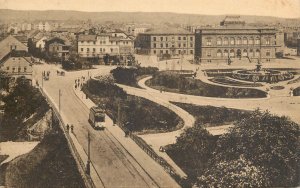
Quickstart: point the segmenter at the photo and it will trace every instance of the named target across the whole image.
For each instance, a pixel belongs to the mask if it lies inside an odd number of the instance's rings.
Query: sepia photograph
[[[0,0],[0,188],[230,188],[300,187],[300,0],[94,0]]]

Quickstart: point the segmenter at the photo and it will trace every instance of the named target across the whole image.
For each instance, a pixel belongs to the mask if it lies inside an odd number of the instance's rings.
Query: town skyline
[[[156,0],[142,0],[144,1],[133,0],[125,2],[124,1],[114,0],[109,1],[105,0],[100,1],[90,0],[83,4],[76,0],[69,0],[61,2],[57,0],[51,1],[46,0],[40,1],[32,0],[25,4],[18,0],[9,1],[5,0],[0,0],[0,9],[23,10],[33,11],[37,10],[42,11],[60,10],[86,12],[160,12],[184,14],[205,15],[239,15],[248,16],[252,15],[259,16],[267,16],[283,18],[294,18],[296,19],[300,17],[300,0],[266,0],[262,1],[258,0],[251,1],[247,0],[238,1],[232,0],[226,2],[217,0],[203,0],[199,1],[191,0],[185,1],[184,3],[178,0],[162,0],[164,1]]]

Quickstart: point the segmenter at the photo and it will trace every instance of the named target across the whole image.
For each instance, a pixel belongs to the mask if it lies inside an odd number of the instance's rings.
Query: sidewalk
[[[180,187],[171,177],[170,175],[165,172],[163,168],[145,153],[133,140],[129,138],[124,136],[124,133],[122,129],[117,126],[113,126],[113,123],[111,119],[107,116],[106,117],[106,130],[109,131],[126,150],[136,161],[140,166],[150,177],[158,186],[159,187]],[[82,102],[84,104],[89,108],[96,105],[89,99],[86,99],[85,95],[83,92],[78,89],[73,88],[76,95]]]

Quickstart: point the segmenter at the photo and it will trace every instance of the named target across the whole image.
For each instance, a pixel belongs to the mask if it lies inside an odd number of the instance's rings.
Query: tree
[[[238,160],[242,155],[248,161],[249,161],[255,166],[267,169],[266,174],[271,183],[271,186],[296,186],[299,181],[300,158],[299,153],[299,125],[293,122],[286,117],[280,117],[270,114],[268,111],[264,112],[257,110],[252,114],[236,123],[235,127],[227,134],[221,137],[218,141],[215,153],[213,163],[218,163],[225,161]]]
[[[195,125],[194,127],[186,129],[177,139],[176,144],[171,145],[166,148],[168,154],[174,159],[177,164],[181,164],[184,170],[188,173],[190,177],[194,178],[200,176],[203,172],[208,166],[208,162],[211,157],[215,147],[216,142],[216,138],[207,131],[200,126]]]
[[[254,166],[251,162],[246,160],[246,159],[242,157],[238,159],[230,161],[222,161],[207,169],[204,175],[200,177],[197,183],[199,187],[267,187],[271,185],[268,179],[265,174],[266,170],[264,167],[260,167]]]

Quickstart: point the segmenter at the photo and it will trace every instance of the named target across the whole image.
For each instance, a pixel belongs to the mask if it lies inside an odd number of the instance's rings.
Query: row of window
[[[164,48],[164,45],[166,49],[167,48],[169,48],[169,45],[168,43],[165,43],[165,46],[163,43],[160,43],[160,48]],[[185,43],[182,44],[182,46],[180,42],[177,46],[178,46],[178,48],[184,47],[185,49],[187,46],[187,44]],[[153,48],[157,48],[157,44],[155,42],[153,45]],[[193,48],[193,43],[190,43],[190,47]],[[170,47],[175,48],[175,46],[173,43]]]
[[[159,41],[164,41],[165,38],[165,41],[168,41],[168,37],[153,37],[153,41],[158,41],[159,38],[161,40]],[[182,36],[184,37],[179,36],[178,35],[177,40],[187,40],[188,38],[188,37]],[[192,36],[190,37],[189,38],[190,41],[193,41],[193,37]],[[175,40],[175,38],[176,37],[172,36],[171,40]]]
[[[110,48],[110,52],[117,52],[118,50],[118,48]],[[99,52],[105,52],[106,51],[105,48],[99,48]],[[86,52],[90,52],[90,48],[86,48]],[[92,48],[92,52],[96,52],[96,48]],[[84,48],[81,48],[81,52],[84,52]]]
[[[255,44],[256,45],[260,45],[260,38],[258,37],[254,39],[255,38],[251,38],[249,39],[246,37],[241,38],[239,37],[236,39],[232,37],[230,38],[225,37],[224,39],[220,38],[217,38],[217,45],[235,45],[251,45]],[[212,46],[212,39],[210,38],[209,37],[206,41],[206,45],[208,46]],[[266,38],[265,40],[265,44],[268,45],[272,44],[270,43],[271,39],[270,38]]]
[[[12,67],[12,72],[16,72],[16,67]],[[26,66],[23,68],[24,72],[27,72],[27,67]],[[21,72],[22,68],[20,67],[18,67],[17,70],[19,72]],[[10,69],[9,65],[8,67],[7,65],[6,70],[9,71]]]
[[[131,44],[131,42],[125,41],[122,42],[116,41],[115,44],[125,44],[123,45],[127,44]],[[86,41],[87,45],[88,44],[92,44],[96,45],[96,44],[95,40],[94,42],[90,41],[91,42]],[[99,44],[106,44],[106,41],[99,41]],[[81,41],[81,44],[84,44],[85,42],[85,41]],[[114,44],[114,42],[112,41],[110,41],[110,44]]]
[[[237,56],[238,57],[248,57],[246,56],[253,57],[259,57],[260,55],[260,50],[258,49],[255,50],[251,49],[249,51],[245,49],[243,51],[239,50],[236,51],[236,53],[233,49],[229,51],[226,49],[223,51],[219,49],[217,52],[216,56],[219,57],[229,57],[227,56],[233,57]],[[212,56],[212,53],[209,49],[206,53],[207,58]],[[270,50],[267,50],[266,52],[266,56],[271,56]]]
[[[165,50],[165,53],[164,50],[159,50],[158,52],[161,54],[169,54],[169,50]],[[183,51],[179,50],[177,51],[178,53],[176,54],[182,54],[180,53],[185,54],[188,52],[187,50],[181,50]],[[157,51],[155,50],[152,51],[154,52],[152,53],[157,54]],[[192,50],[189,51],[191,55],[192,53],[193,55],[193,50]]]

